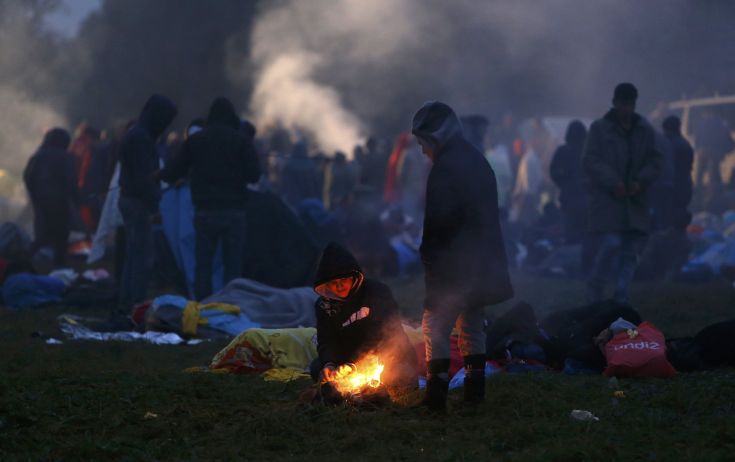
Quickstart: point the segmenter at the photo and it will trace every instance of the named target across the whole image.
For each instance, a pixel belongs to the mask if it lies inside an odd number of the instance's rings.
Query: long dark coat
[[[497,304],[513,296],[500,224],[496,180],[494,172],[480,151],[464,138],[457,116],[446,104],[436,102],[425,105],[414,118],[413,133],[420,139],[434,147],[434,163],[428,178],[423,238],[420,251],[425,268],[427,297],[425,306],[440,310],[443,305],[457,303],[467,307]]]
[[[589,229],[595,233],[620,232],[631,231],[645,233],[649,232],[651,224],[650,198],[649,189],[659,176],[662,167],[662,155],[656,146],[654,130],[646,120],[636,114],[630,132],[627,134],[617,121],[612,110],[591,125],[583,157],[583,164],[590,190],[589,201]],[[619,198],[615,196],[615,188],[620,182],[628,186],[637,182],[644,189],[641,194]]]

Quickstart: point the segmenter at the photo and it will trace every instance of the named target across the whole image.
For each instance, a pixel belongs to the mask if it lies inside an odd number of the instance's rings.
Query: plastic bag
[[[652,324],[644,322],[634,331],[630,330],[621,332],[613,337],[604,347],[604,353],[607,360],[607,367],[603,374],[609,377],[654,377],[665,378],[675,375],[676,371],[666,358],[666,345],[664,335]]]

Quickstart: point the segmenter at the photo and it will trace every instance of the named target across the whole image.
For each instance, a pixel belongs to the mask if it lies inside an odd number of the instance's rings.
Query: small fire
[[[353,395],[360,394],[368,389],[373,389],[378,388],[382,385],[381,376],[384,370],[384,366],[376,355],[372,354],[368,354],[355,363],[346,364],[339,367],[332,381],[331,382],[339,393],[343,395]]]

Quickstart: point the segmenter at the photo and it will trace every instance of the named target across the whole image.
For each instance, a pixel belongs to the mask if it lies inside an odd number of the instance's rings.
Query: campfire
[[[354,397],[370,393],[381,387],[382,383],[381,376],[384,370],[384,366],[376,355],[372,354],[368,354],[355,363],[348,364],[340,366],[331,382],[335,389],[344,397]]]

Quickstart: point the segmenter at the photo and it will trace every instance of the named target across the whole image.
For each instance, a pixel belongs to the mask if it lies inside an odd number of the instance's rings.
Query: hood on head
[[[414,116],[412,126],[412,133],[418,138],[428,143],[436,149],[444,146],[454,136],[462,134],[462,127],[458,118],[450,106],[444,103],[436,101],[431,101],[424,104],[417,112]]]
[[[173,120],[177,114],[177,109],[175,104],[165,96],[154,94],[146,102],[141,112],[138,122],[141,126],[145,127],[154,138],[160,137]]]
[[[565,140],[567,144],[572,145],[579,145],[584,144],[587,134],[587,130],[585,126],[581,121],[577,120],[573,120],[568,126],[566,131]]]
[[[61,150],[66,151],[70,145],[71,139],[69,132],[65,129],[56,127],[48,131],[44,136],[41,147],[44,148],[49,148]]]
[[[225,125],[238,130],[240,129],[241,122],[231,101],[223,97],[217,97],[211,104],[208,116],[207,123],[212,124]]]
[[[322,255],[314,282],[314,288],[329,281],[342,277],[346,277],[363,273],[357,261],[347,249],[333,242],[327,246]]]

